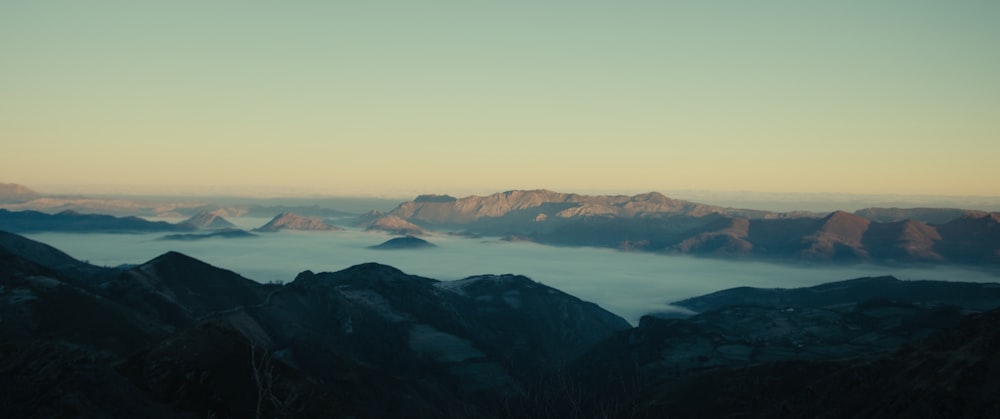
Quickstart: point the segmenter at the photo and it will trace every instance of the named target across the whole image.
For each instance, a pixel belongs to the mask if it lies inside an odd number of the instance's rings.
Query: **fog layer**
[[[761,262],[735,261],[619,251],[610,249],[550,247],[531,243],[514,243],[488,239],[474,239],[445,236],[430,236],[425,239],[439,246],[431,249],[382,251],[367,248],[391,237],[385,234],[350,230],[338,232],[294,232],[262,233],[257,238],[212,239],[197,241],[158,241],[162,234],[91,234],[39,233],[26,236],[56,247],[79,259],[106,266],[142,263],[170,250],[178,251],[260,282],[289,282],[302,270],[337,271],[363,262],[376,262],[394,266],[408,273],[443,280],[452,280],[480,274],[520,274],[602,306],[635,324],[646,313],[672,310],[667,303],[727,288],[742,286],[769,287],[799,287],[865,276],[893,275],[901,279],[928,279],[995,283],[1000,277],[995,273],[963,268],[913,268],[861,265],[809,267]],[[266,219],[231,219],[241,227],[254,227],[264,224]]]

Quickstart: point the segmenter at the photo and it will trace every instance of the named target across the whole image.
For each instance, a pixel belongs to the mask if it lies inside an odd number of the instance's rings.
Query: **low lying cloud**
[[[531,243],[514,243],[488,239],[474,239],[445,236],[431,236],[426,239],[439,246],[432,249],[385,252],[366,248],[391,238],[386,234],[349,230],[338,232],[283,232],[262,234],[256,238],[216,239],[182,242],[156,240],[163,234],[90,234],[40,233],[27,236],[56,247],[77,258],[99,265],[113,266],[145,262],[169,250],[178,251],[261,282],[290,282],[301,270],[337,271],[359,263],[376,262],[394,266],[408,273],[444,280],[452,280],[480,274],[521,274],[585,300],[594,302],[635,324],[642,315],[652,312],[668,311],[670,302],[738,286],[771,287],[798,287],[865,276],[893,275],[901,279],[927,279],[981,282],[1000,282],[1000,273],[953,267],[920,268],[855,265],[810,267],[751,261],[736,261],[619,251],[611,249],[550,247]],[[242,226],[258,226],[267,220],[241,219],[233,221]]]

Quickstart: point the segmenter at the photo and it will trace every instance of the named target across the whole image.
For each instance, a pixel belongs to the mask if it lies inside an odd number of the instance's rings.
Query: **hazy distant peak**
[[[0,183],[0,203],[5,202],[10,202],[12,203],[29,201],[40,197],[41,195],[35,191],[22,185],[11,183]]]
[[[221,210],[209,211],[203,211],[180,223],[182,225],[186,225],[201,229],[220,229],[235,228],[236,226],[221,216],[226,211],[219,209]]]

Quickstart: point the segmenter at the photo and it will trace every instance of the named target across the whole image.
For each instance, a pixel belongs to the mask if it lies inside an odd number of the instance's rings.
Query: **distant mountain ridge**
[[[512,190],[487,196],[471,196],[459,199],[444,195],[423,195],[410,202],[402,204],[390,213],[403,219],[433,224],[450,225],[466,224],[484,218],[496,218],[514,215],[532,220],[541,215],[548,217],[571,218],[581,216],[608,216],[627,217],[660,216],[667,214],[681,214],[693,216],[703,216],[711,214],[728,214],[754,218],[779,217],[783,214],[767,211],[725,208],[672,199],[656,192],[632,196],[620,195],[609,195],[593,196],[542,190]]]
[[[341,230],[343,229],[328,223],[319,217],[311,217],[303,216],[293,213],[283,213],[276,216],[266,224],[254,230],[261,232],[274,232],[282,230],[317,231],[332,231]]]
[[[97,214],[83,214],[68,210],[53,215],[35,211],[10,211],[0,208],[0,230],[15,232],[60,231],[93,232],[161,232],[192,231],[194,227],[186,225],[180,225],[159,221],[150,221],[137,217],[119,217]]]
[[[39,193],[25,186],[12,183],[0,183],[0,203],[16,203],[29,201],[37,198],[41,196]]]
[[[402,204],[388,214],[427,229],[457,229],[469,235],[509,236],[532,240],[543,244],[610,247],[621,249],[729,257],[758,257],[780,260],[906,262],[939,263],[1000,264],[1000,228],[996,227],[1000,214],[951,209],[867,209],[852,213],[836,211],[825,215],[800,212],[784,213],[719,207],[672,199],[654,192],[632,196],[592,196],[533,190],[529,191],[509,191],[492,195],[458,198],[437,195],[423,196]],[[937,221],[947,222],[932,224],[912,218]]]
[[[237,227],[222,216],[226,212],[222,210],[216,210],[214,211],[203,211],[178,224],[189,226],[200,229],[232,229]]]
[[[387,213],[373,211],[359,216],[313,205],[291,207],[250,205],[228,207],[190,202],[150,205],[127,201],[71,202],[42,196],[25,204],[4,204],[8,209],[29,206],[56,208],[92,205],[136,212],[165,211],[175,216],[198,210],[193,217],[177,225],[150,222],[132,217],[119,218],[65,211],[53,215],[31,211],[0,211],[0,229],[19,232],[40,231],[109,232],[186,231],[198,228],[232,228],[222,215],[244,216],[269,209],[294,208],[308,213],[286,211],[255,231],[300,230],[339,230],[325,216],[373,231],[384,231],[399,235],[421,235],[433,230],[475,236],[491,236],[553,245],[606,247],[627,250],[733,258],[759,258],[777,261],[852,262],[1000,265],[1000,230],[996,226],[1000,214],[952,208],[866,208],[852,213],[840,211],[824,214],[805,212],[777,212],[715,206],[670,198],[655,192],[633,195],[586,195],[540,190],[514,190],[484,196],[454,197],[446,195],[421,195]],[[177,235],[173,239],[194,240],[212,237],[237,237],[242,233],[233,232],[216,235]]]

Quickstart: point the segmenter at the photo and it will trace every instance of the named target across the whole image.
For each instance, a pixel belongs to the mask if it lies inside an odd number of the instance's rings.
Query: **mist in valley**
[[[471,238],[443,235],[423,237],[438,246],[430,249],[404,250],[375,250],[367,248],[392,238],[389,234],[349,229],[337,232],[297,232],[259,233],[258,237],[191,241],[160,240],[163,234],[112,234],[34,233],[26,236],[58,248],[76,258],[104,266],[142,263],[168,251],[177,251],[260,282],[290,282],[304,269],[315,272],[336,271],[364,262],[376,262],[393,266],[407,273],[443,280],[453,280],[481,274],[519,274],[599,305],[635,324],[643,314],[676,310],[667,303],[728,288],[743,286],[792,288],[867,276],[891,275],[904,280],[926,279],[977,282],[1000,282],[1000,273],[959,267],[901,267],[864,264],[804,266],[755,261],[736,261],[579,247],[557,247],[521,242],[509,242],[491,238]],[[252,229],[268,222],[261,218],[232,218],[240,228]]]

